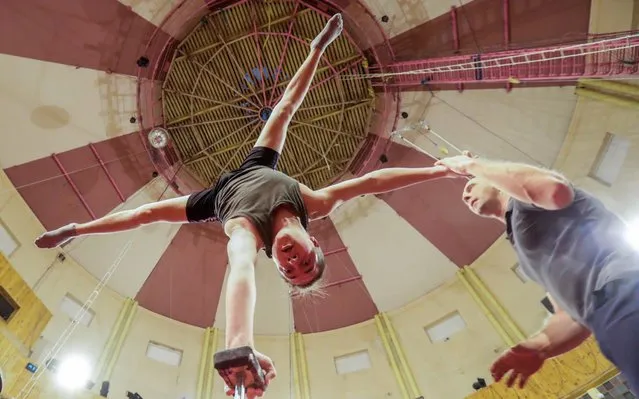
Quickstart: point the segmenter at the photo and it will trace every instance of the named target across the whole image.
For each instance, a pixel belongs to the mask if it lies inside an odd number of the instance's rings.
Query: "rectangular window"
[[[367,350],[354,353],[337,357],[334,358],[334,361],[337,373],[341,375],[346,374],[352,373],[368,369],[372,367],[369,354]]]
[[[172,366],[179,366],[181,362],[183,351],[181,350],[170,347],[160,344],[156,342],[150,341],[148,344],[146,354],[147,357],[156,361]]]
[[[609,133],[607,133],[590,172],[589,176],[605,185],[610,186],[615,182],[621,171],[631,144],[628,138],[623,137]]]
[[[15,237],[13,236],[4,223],[0,219],[0,250],[4,255],[5,257],[9,258],[15,251],[19,246],[19,244]]]
[[[78,314],[78,312],[83,308],[83,303],[78,300],[70,294],[68,292],[63,298],[60,304],[60,310],[66,314],[73,321]],[[95,316],[95,312],[91,309],[86,309],[84,315],[80,318],[79,323],[87,327],[91,324],[92,321]]]
[[[455,312],[424,328],[432,343],[449,341],[450,337],[466,328],[465,322],[458,312]]]
[[[5,288],[0,286],[0,316],[5,322],[9,322],[11,318],[16,312],[20,308],[15,301],[6,290]]]

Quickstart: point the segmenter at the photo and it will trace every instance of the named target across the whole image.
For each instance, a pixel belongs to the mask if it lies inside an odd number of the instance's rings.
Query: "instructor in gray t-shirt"
[[[549,319],[541,332],[510,349],[496,360],[491,369],[493,377],[499,382],[508,372],[507,386],[512,386],[517,380],[522,387],[531,375],[540,369],[545,359],[557,356],[576,347],[593,333],[605,356],[619,368],[629,382],[634,393],[639,393],[639,282],[639,253],[625,239],[626,224],[593,196],[573,186],[562,176],[555,172],[527,165],[479,159],[466,152],[462,155],[443,159],[436,163],[460,175],[473,177],[465,186],[462,199],[475,214],[498,219],[506,224],[508,238],[515,250],[521,267],[530,278],[543,286],[549,293],[555,312]]]

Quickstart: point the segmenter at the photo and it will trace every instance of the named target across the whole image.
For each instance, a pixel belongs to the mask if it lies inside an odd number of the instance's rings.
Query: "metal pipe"
[[[631,99],[627,99],[608,94],[595,91],[585,88],[579,88],[579,87],[575,89],[575,93],[580,96],[592,99],[610,103],[618,106],[639,109],[639,101]]]
[[[127,314],[123,328],[119,336],[116,341],[114,348],[113,355],[107,364],[107,368],[105,372],[104,379],[106,380],[110,380],[116,362],[119,357],[119,355],[133,320],[137,309],[137,302],[131,299],[131,304]]]
[[[207,365],[208,363],[208,367],[205,372],[206,380],[205,379],[204,394],[205,394],[204,399],[210,399],[212,394],[214,383],[214,370],[211,370],[212,362],[212,356],[209,355]],[[211,328],[211,338],[209,344],[209,354],[215,353],[217,349],[217,345],[219,334],[219,330],[216,328]]]
[[[330,251],[324,253],[324,256],[326,256],[341,252],[347,251],[348,248],[346,247],[342,247],[344,248],[341,248]]]
[[[510,19],[509,0],[502,0],[503,8],[503,22],[504,24],[503,28],[504,40],[504,46],[506,49],[509,48],[510,42]]]
[[[411,391],[412,397],[421,397],[420,392],[410,366],[391,322],[386,313],[381,313],[380,316],[385,326],[392,345],[395,349],[399,361],[402,368],[402,372],[406,379],[407,384]]]
[[[471,267],[466,267],[465,269],[468,275],[478,288],[483,297],[487,299],[497,312],[499,316],[503,319],[506,325],[519,340],[525,340],[526,336],[505,309],[492,292]]]
[[[196,384],[196,399],[205,399],[203,391],[205,375],[205,370],[208,363],[208,358],[210,346],[210,328],[206,328],[204,334],[203,348],[199,365],[198,372],[198,376]]]
[[[398,367],[390,345],[389,340],[383,327],[381,319],[379,315],[375,315],[375,320],[376,326],[390,364],[392,370],[395,376],[397,382],[400,388],[400,390],[404,399],[411,399],[408,392],[405,382]]]
[[[78,188],[70,177],[68,173],[60,161],[54,152],[51,156],[68,183],[87,211],[94,221],[96,217],[94,213],[80,192]]]
[[[94,380],[98,381],[103,379],[101,377],[103,373],[105,365],[111,357],[113,344],[120,334],[120,330],[125,316],[128,310],[130,298],[126,298],[123,302],[122,307],[112,328],[109,336],[105,344],[102,352],[95,367],[96,375],[95,373]]]
[[[301,386],[303,394],[303,399],[310,399],[310,389],[308,373],[308,368],[304,345],[303,338],[301,333],[297,333],[297,346],[301,369],[301,374],[302,378],[301,382]]]
[[[105,173],[108,179],[118,195],[121,201],[124,202],[125,198],[117,185],[111,174],[106,167],[106,166],[96,149],[93,143],[89,143],[88,145],[95,157],[98,161],[101,167]]]
[[[460,43],[458,29],[457,13],[457,9],[454,5],[451,8],[451,25],[452,29],[453,41],[454,51],[458,51],[460,47]]]
[[[464,269],[460,269],[457,273],[458,276],[472,297],[498,333],[502,339],[506,344],[510,346],[516,345],[514,341],[499,323],[479,296],[470,283],[467,279],[465,275]]]
[[[327,288],[347,283],[362,279],[362,275],[358,275],[340,280],[324,285],[322,288]]]

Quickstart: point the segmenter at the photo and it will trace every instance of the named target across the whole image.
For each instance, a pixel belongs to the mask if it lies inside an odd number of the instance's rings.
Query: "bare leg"
[[[311,50],[305,61],[295,74],[287,86],[281,100],[279,101],[261,132],[255,146],[261,146],[271,148],[281,154],[286,138],[287,128],[294,114],[302,103],[308,91],[322,56],[327,46],[335,40],[341,33],[343,26],[341,14],[337,14],[332,17],[319,35],[315,38],[311,44]]]
[[[186,213],[186,204],[189,196],[183,196],[177,198],[165,200],[143,205],[135,209],[117,212],[89,222],[77,224],[73,223],[45,233],[37,238],[35,241],[36,246],[43,248],[52,248],[57,246],[76,236],[96,234],[106,234],[134,229],[143,225],[159,222],[179,223],[183,223],[187,222]]]

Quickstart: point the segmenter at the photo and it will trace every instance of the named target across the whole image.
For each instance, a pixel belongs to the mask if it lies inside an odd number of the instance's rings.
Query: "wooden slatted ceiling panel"
[[[163,88],[163,105],[170,134],[187,166],[206,186],[214,183],[222,172],[238,167],[256,140],[264,123],[259,117],[259,111],[266,105],[272,107],[308,54],[310,42],[325,25],[327,18],[313,11],[289,1],[262,2],[255,0],[235,6],[205,18],[179,46]],[[313,81],[317,86],[310,91],[289,128],[287,144],[279,165],[281,170],[313,188],[322,187],[341,175],[367,136],[374,105],[373,91],[367,79],[345,79],[340,75],[366,74],[365,61],[358,51],[345,36],[341,36],[328,48]],[[292,23],[291,38],[286,35]],[[277,69],[281,63],[279,75]]]

